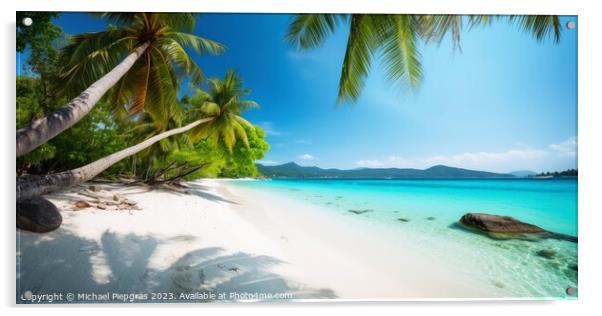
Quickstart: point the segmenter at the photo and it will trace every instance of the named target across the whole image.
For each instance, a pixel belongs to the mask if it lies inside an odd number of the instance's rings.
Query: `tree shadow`
[[[213,202],[223,202],[231,204],[240,204],[236,202],[228,199],[226,199],[218,195],[214,194],[208,192],[208,188],[205,186],[194,183],[187,183],[187,191],[197,196]]]
[[[277,258],[240,252],[232,253],[222,248],[212,247],[195,249],[179,257],[168,268],[154,268],[152,263],[153,255],[161,244],[165,244],[190,240],[190,236],[177,236],[164,239],[159,239],[153,236],[132,234],[122,235],[107,231],[103,232],[100,242],[75,235],[63,228],[43,236],[18,230],[17,275],[17,303],[28,303],[20,298],[27,291],[37,294],[52,293],[125,293],[172,293],[172,301],[142,300],[149,302],[209,302],[215,299],[201,299],[193,300],[183,299],[183,294],[198,293],[215,294],[216,299],[220,293],[219,301],[236,301],[241,299],[238,295],[249,293],[256,295],[252,300],[303,299],[336,298],[334,291],[324,288],[312,288],[289,279],[275,272],[273,268],[287,264]],[[100,300],[85,303],[107,302]],[[109,300],[114,304],[121,301]]]

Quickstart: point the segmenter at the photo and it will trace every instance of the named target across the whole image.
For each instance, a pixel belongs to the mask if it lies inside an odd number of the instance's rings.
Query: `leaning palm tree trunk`
[[[149,46],[151,44],[147,42],[135,48],[120,64],[119,64],[108,73],[95,82],[78,96],[64,106],[50,114],[40,119],[33,121],[27,126],[18,130],[16,134],[16,153],[18,157],[27,153],[33,150],[72,126],[88,114],[93,107],[106,92],[120,80],[123,76],[134,64]]]
[[[214,119],[213,117],[208,117],[193,122],[185,126],[167,131],[152,137],[142,142],[98,160],[79,168],[54,174],[38,176],[27,176],[17,178],[17,186],[16,190],[17,196],[17,201],[48,193],[62,189],[90,180],[114,164],[125,158],[135,154],[161,140],[170,136],[183,133],[199,125],[210,121]]]

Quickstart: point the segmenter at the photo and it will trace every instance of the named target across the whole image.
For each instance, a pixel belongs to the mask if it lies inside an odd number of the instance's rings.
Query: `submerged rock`
[[[574,295],[576,293],[576,289],[572,287],[567,287],[565,291],[567,295]]]
[[[483,231],[497,233],[541,233],[546,231],[537,226],[519,221],[509,216],[502,216],[480,213],[467,213],[461,217],[460,222],[461,224],[478,229]]]
[[[537,255],[541,257],[543,257],[547,259],[551,259],[555,257],[556,253],[556,251],[551,249],[544,249],[536,252]]]
[[[371,209],[351,209],[347,211],[358,215],[374,211]]]
[[[490,237],[498,239],[505,239],[516,238],[530,240],[537,240],[541,238],[551,238],[573,242],[577,243],[577,237],[553,232],[547,231],[542,228],[535,225],[523,222],[508,216],[503,216],[481,213],[465,213],[460,220],[460,224],[487,233]]]
[[[62,217],[56,206],[48,200],[42,197],[35,197],[30,199],[19,201],[17,203],[17,213],[16,224],[19,229],[40,233],[49,232],[58,228],[62,222]]]

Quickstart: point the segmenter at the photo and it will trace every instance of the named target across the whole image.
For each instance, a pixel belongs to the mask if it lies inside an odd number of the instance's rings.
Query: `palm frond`
[[[322,45],[326,37],[332,34],[336,29],[342,18],[342,16],[330,14],[297,14],[295,16],[290,24],[285,40],[296,47],[303,49],[310,49]]]
[[[417,30],[420,34],[427,44],[431,42],[441,43],[442,40],[448,35],[450,35],[454,48],[461,50],[460,41],[460,37],[463,24],[462,17],[461,15],[425,15],[419,17],[419,27]]]
[[[371,20],[373,16],[367,15],[353,15],[351,18],[349,35],[347,41],[347,45],[339,82],[338,101],[339,104],[347,100],[354,102],[359,98],[360,92],[364,85],[364,81],[369,71],[372,57],[377,47],[377,35],[374,25]]]
[[[257,102],[248,100],[242,100],[238,102],[238,106],[240,110],[241,111],[245,111],[251,109],[259,109],[260,107],[260,106]]]
[[[161,58],[165,60],[165,62],[171,64],[181,76],[189,76],[193,84],[200,84],[204,78],[204,74],[200,68],[192,59],[182,46],[177,41],[170,39],[164,39],[159,44],[161,48],[154,47],[161,56]]]
[[[120,25],[131,25],[140,19],[141,13],[125,12],[90,12],[89,15],[99,18],[105,19],[115,24]]]
[[[547,37],[552,36],[557,44],[560,40],[562,27],[558,16],[544,15],[522,15],[518,16],[510,16],[509,19],[512,22],[518,23],[521,28],[526,31],[532,33],[535,38],[539,41],[544,41]]]
[[[209,86],[208,92],[198,89],[194,96],[189,99],[190,108],[189,115],[193,115],[191,119],[197,119],[200,117],[213,117],[212,121],[201,125],[191,130],[189,137],[191,141],[195,142],[202,138],[207,140],[211,144],[215,146],[222,144],[230,154],[232,153],[233,147],[239,140],[243,142],[244,146],[250,146],[245,128],[253,128],[253,125],[240,116],[242,111],[260,106],[255,101],[241,99],[251,91],[244,87],[242,79],[233,71],[227,71],[223,78],[211,78],[208,80]]]
[[[199,53],[208,53],[216,55],[222,54],[225,49],[223,45],[217,42],[191,34],[182,32],[177,32],[173,31],[166,33],[166,37],[171,39],[177,42],[184,47],[195,49],[194,50]]]
[[[246,148],[249,148],[249,143],[247,135],[245,128],[241,125],[239,121],[235,119],[232,123],[232,125],[236,135],[236,138],[241,140],[243,144]]]
[[[188,136],[191,142],[194,143],[198,142],[200,139],[204,138],[208,138],[212,135],[214,134],[214,126],[215,122],[214,121],[210,121],[210,122],[205,123],[198,126],[192,129],[188,134]]]
[[[70,43],[61,50],[59,61],[61,67],[59,70],[59,78],[64,91],[68,96],[76,95],[115,67],[129,52],[132,49],[135,38],[127,32],[123,30],[109,30],[109,31],[94,33],[87,33],[71,37]]]
[[[193,33],[195,25],[198,14],[194,13],[158,13],[157,16],[160,21],[171,29],[186,33]]]
[[[138,60],[141,62],[142,66],[136,74],[136,82],[137,82],[134,96],[130,105],[129,110],[131,114],[137,114],[143,111],[145,107],[146,103],[147,93],[149,90],[149,84],[151,73],[151,60],[147,53],[145,54],[142,59]]]
[[[385,62],[388,79],[396,83],[408,82],[412,88],[417,88],[422,80],[422,67],[420,61],[420,54],[417,48],[417,38],[416,23],[413,17],[409,15],[394,15],[386,17],[391,28],[385,31],[383,38],[383,62]]]
[[[219,116],[221,112],[221,107],[217,104],[213,102],[206,101],[201,107],[200,110],[204,117],[205,116]]]

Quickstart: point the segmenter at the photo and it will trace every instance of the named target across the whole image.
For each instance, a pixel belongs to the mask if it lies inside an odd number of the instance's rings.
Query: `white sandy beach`
[[[252,299],[298,299],[391,299],[477,297],[491,296],[471,279],[460,275],[421,250],[399,238],[399,234],[358,220],[353,216],[344,216],[326,212],[315,206],[271,195],[252,193],[222,180],[202,180],[190,184],[189,194],[103,184],[99,187],[136,201],[141,210],[115,211],[90,208],[74,210],[74,201],[87,199],[76,192],[84,187],[48,196],[62,210],[63,224],[59,229],[46,235],[17,231],[18,251],[18,295],[28,290],[35,294],[54,293],[121,293],[171,293],[175,296],[161,295],[154,298],[181,298],[180,293],[226,293],[221,299],[231,300]]]

